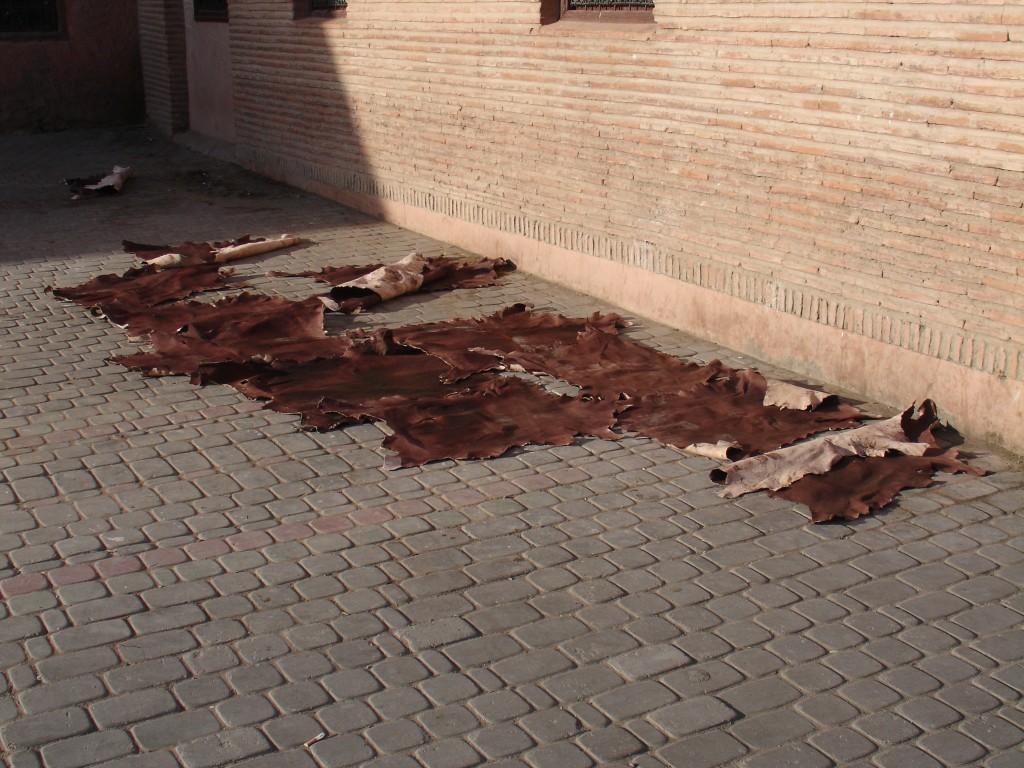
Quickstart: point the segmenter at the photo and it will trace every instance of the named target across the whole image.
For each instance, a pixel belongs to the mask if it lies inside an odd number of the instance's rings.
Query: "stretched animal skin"
[[[121,275],[105,274],[78,286],[66,288],[47,288],[55,297],[81,304],[97,314],[105,316],[116,324],[123,325],[129,316],[146,314],[150,308],[181,300],[198,293],[227,288],[231,277],[230,271],[221,271],[216,264],[204,264],[184,268],[173,273],[161,272],[150,266],[129,269]]]
[[[619,435],[610,431],[616,420],[616,403],[552,395],[529,383],[513,377],[488,378],[472,377],[485,385],[474,390],[445,397],[424,399],[383,408],[378,414],[395,433],[384,439],[384,447],[399,454],[384,465],[389,468],[410,467],[441,459],[479,459],[500,456],[511,448],[531,444],[569,445],[577,435],[595,436],[611,440],[618,439]],[[452,440],[452,435],[464,435],[468,439]]]

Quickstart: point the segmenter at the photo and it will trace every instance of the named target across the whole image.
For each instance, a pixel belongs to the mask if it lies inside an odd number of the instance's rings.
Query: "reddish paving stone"
[[[426,514],[434,511],[432,506],[424,501],[416,500],[407,500],[393,503],[388,506],[389,511],[398,517],[408,517],[422,514]]]
[[[390,520],[394,517],[388,509],[381,507],[373,507],[349,513],[349,516],[353,523],[360,525],[370,525],[385,522]]]
[[[183,550],[173,548],[162,548],[143,553],[139,557],[147,568],[152,568],[176,565],[185,562],[189,559]]]
[[[315,532],[308,523],[298,523],[284,524],[271,529],[267,532],[278,542],[295,541],[315,534]]]
[[[352,528],[354,524],[347,514],[333,514],[310,522],[310,526],[318,533],[333,533]]]
[[[227,542],[234,551],[244,551],[256,549],[273,543],[272,537],[267,533],[263,531],[250,531],[228,537]]]
[[[20,595],[48,589],[50,585],[45,575],[37,573],[31,574],[23,574],[0,581],[0,592],[5,598],[9,598]]]
[[[97,573],[92,564],[76,564],[59,568],[48,572],[47,575],[51,583],[55,588],[91,580],[97,578]]]
[[[140,571],[144,568],[142,561],[137,557],[133,555],[117,556],[93,562],[93,566],[102,578],[108,578],[123,575]]]
[[[214,558],[228,553],[234,550],[230,547],[228,543],[221,539],[213,539],[190,544],[185,546],[184,550],[190,559],[195,560],[200,560]]]

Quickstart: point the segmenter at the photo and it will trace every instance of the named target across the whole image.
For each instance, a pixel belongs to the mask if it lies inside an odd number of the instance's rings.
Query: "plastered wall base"
[[[397,225],[483,255],[511,259],[520,269],[615,304],[627,311],[754,356],[813,379],[862,394],[865,398],[901,408],[930,397],[939,407],[941,417],[969,436],[1024,455],[1024,384],[823,325],[658,274],[458,220],[393,201],[353,193],[303,177],[293,177],[277,168],[253,169],[333,199]]]

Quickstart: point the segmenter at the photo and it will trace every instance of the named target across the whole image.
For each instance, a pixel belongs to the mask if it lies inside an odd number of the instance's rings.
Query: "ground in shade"
[[[395,260],[416,249],[429,256],[462,252],[186,151],[135,129],[0,138],[0,166],[20,183],[0,189],[0,362],[4,372],[0,403],[0,551],[0,741],[13,768],[263,766],[558,766],[876,766],[1018,766],[1024,729],[1020,710],[1024,477],[1014,460],[968,444],[989,477],[944,476],[934,488],[904,492],[885,512],[850,524],[811,526],[802,507],[760,494],[724,501],[707,477],[715,464],[640,438],[529,448],[500,459],[455,462],[384,472],[381,430],[369,424],[321,434],[300,432],[293,416],[264,411],[228,387],[192,387],[185,378],[148,379],[106,361],[138,350],[117,327],[43,293],[46,285],[76,285],[102,272],[123,272],[130,263],[120,241],[166,242],[297,231],[315,244],[236,265],[256,290],[297,299],[322,290],[307,278],[265,278],[263,273]],[[518,300],[575,317],[616,309],[516,272],[498,287],[401,299],[362,315],[328,319],[334,330],[404,325],[492,313]],[[672,354],[787,375],[704,341],[641,321],[626,333]],[[137,174],[116,198],[70,202],[60,180],[115,163],[131,164]]]

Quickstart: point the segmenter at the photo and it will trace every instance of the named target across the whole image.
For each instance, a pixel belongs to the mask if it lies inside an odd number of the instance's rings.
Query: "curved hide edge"
[[[270,271],[266,273],[268,277],[300,277],[311,278],[319,282],[335,285],[340,285],[365,275],[383,267],[385,265],[378,263],[367,265],[359,265],[332,267],[325,267],[317,271],[290,272],[278,271]]]
[[[235,238],[231,238],[223,240],[198,242],[186,241],[173,245],[157,245],[138,243],[126,240],[122,241],[122,248],[124,252],[134,255],[144,261],[149,262],[162,256],[178,254],[185,257],[194,263],[212,263],[214,253],[220,249],[255,242],[248,233]]]
[[[320,358],[341,356],[351,349],[353,342],[349,337],[327,337],[324,330],[322,305],[314,298],[298,301],[247,293],[213,302],[181,302],[149,310],[143,314],[128,318],[127,329],[136,335],[146,334],[154,351],[110,358],[115,362],[148,375],[189,375],[195,385],[215,380],[219,383],[230,382],[203,372],[206,367],[215,364],[239,364],[253,362],[306,362]]]
[[[484,258],[468,263],[442,256],[427,258],[424,268],[422,291],[427,292],[437,292],[458,289],[476,288],[494,285],[504,274],[516,270],[513,263],[501,258]],[[334,267],[325,267],[317,271],[290,272],[272,271],[266,274],[270,277],[306,277],[335,286],[340,286],[384,267],[380,262],[368,265],[345,265]]]
[[[763,401],[764,406],[774,406],[785,409],[802,410],[812,410],[825,404],[838,402],[837,396],[832,394],[777,380],[768,380]]]
[[[157,333],[187,335],[228,344],[242,337],[253,339],[321,338],[325,336],[322,304],[314,298],[297,301],[246,292],[213,302],[179,302],[148,308],[145,312],[130,314],[120,318],[129,335],[140,336]]]
[[[467,385],[444,384],[442,380],[450,370],[445,362],[427,355],[386,355],[362,354],[353,350],[345,358],[334,358],[287,366],[281,370],[263,367],[234,382],[233,386],[249,398],[267,400],[266,408],[284,413],[300,414],[304,428],[322,431],[371,418],[379,418],[383,408],[393,406],[396,398],[407,403],[414,403],[420,399],[442,397],[465,390]]]
[[[328,296],[320,298],[329,311],[338,311],[349,313],[410,293],[418,291],[423,284],[426,261],[422,254],[414,252],[394,264],[384,266],[334,287]]]
[[[170,274],[161,273],[150,265],[130,269],[121,275],[107,274],[99,276],[81,285],[67,288],[47,288],[55,297],[81,304],[94,312],[107,317],[116,324],[123,325],[127,317],[148,312],[152,307],[181,300],[198,293],[223,289],[241,282],[228,283],[233,274],[228,270],[220,270],[216,264],[203,264],[186,268]]]
[[[503,258],[483,258],[471,263],[466,263],[442,256],[428,259],[423,288],[423,292],[435,292],[486,287],[494,285],[506,274],[516,269],[515,264]]]
[[[399,454],[385,462],[385,468],[411,467],[442,459],[480,459],[500,456],[512,448],[531,444],[570,445],[577,435],[588,435],[615,441],[620,436],[610,431],[616,420],[616,404],[548,393],[536,386],[516,378],[502,377],[493,380],[480,390],[447,397],[421,400],[410,405],[403,404],[381,410],[380,416],[395,432],[384,440],[384,447]],[[453,441],[452,435],[464,435],[468,439]]]
[[[734,461],[742,457],[743,453],[741,448],[735,443],[724,440],[720,440],[715,443],[694,443],[680,449],[692,455],[723,461]]]
[[[487,369],[507,368],[506,359],[511,358],[510,364],[515,364],[519,357],[531,354],[547,360],[555,348],[573,346],[580,333],[590,328],[605,334],[616,334],[623,321],[618,315],[596,313],[588,318],[567,318],[557,314],[531,311],[523,304],[515,304],[483,318],[458,319],[398,328],[392,332],[396,341],[445,360],[453,369],[455,376],[465,376]]]
[[[828,472],[839,460],[847,456],[885,456],[890,450],[912,456],[923,456],[931,446],[928,442],[916,442],[936,421],[935,407],[931,401],[925,400],[918,411],[914,405],[898,416],[859,428],[819,438],[785,448],[750,457],[723,468],[713,470],[710,474],[712,480],[725,486],[719,495],[730,499],[757,490],[778,490],[791,485],[803,476]]]
[[[956,449],[944,451],[935,447],[927,450],[924,456],[844,457],[825,475],[806,475],[787,488],[769,492],[770,496],[807,505],[814,523],[822,523],[838,518],[852,520],[887,506],[901,490],[908,488],[924,488],[935,484],[934,474],[939,471],[951,474],[963,472],[984,476],[985,471],[959,461]]]
[[[774,450],[814,434],[829,430],[849,429],[860,425],[860,411],[854,407],[842,404],[811,411],[791,410],[762,405],[759,393],[744,392],[740,383],[743,379],[730,378],[714,381],[705,387],[692,389],[685,394],[657,394],[640,396],[620,419],[622,427],[685,450],[693,443],[711,443],[724,441],[736,447],[736,453],[742,456]]]
[[[341,357],[350,352],[353,342],[350,337],[296,338],[275,339],[243,338],[226,343],[180,334],[154,333],[148,338],[155,351],[109,358],[114,362],[149,376],[190,375],[193,384],[216,383],[231,383],[260,371],[243,365],[261,363],[280,366],[285,363],[304,363],[322,359]]]
[[[63,180],[72,194],[72,200],[119,193],[128,179],[132,176],[133,168],[115,165],[110,172],[82,178],[71,178]]]

